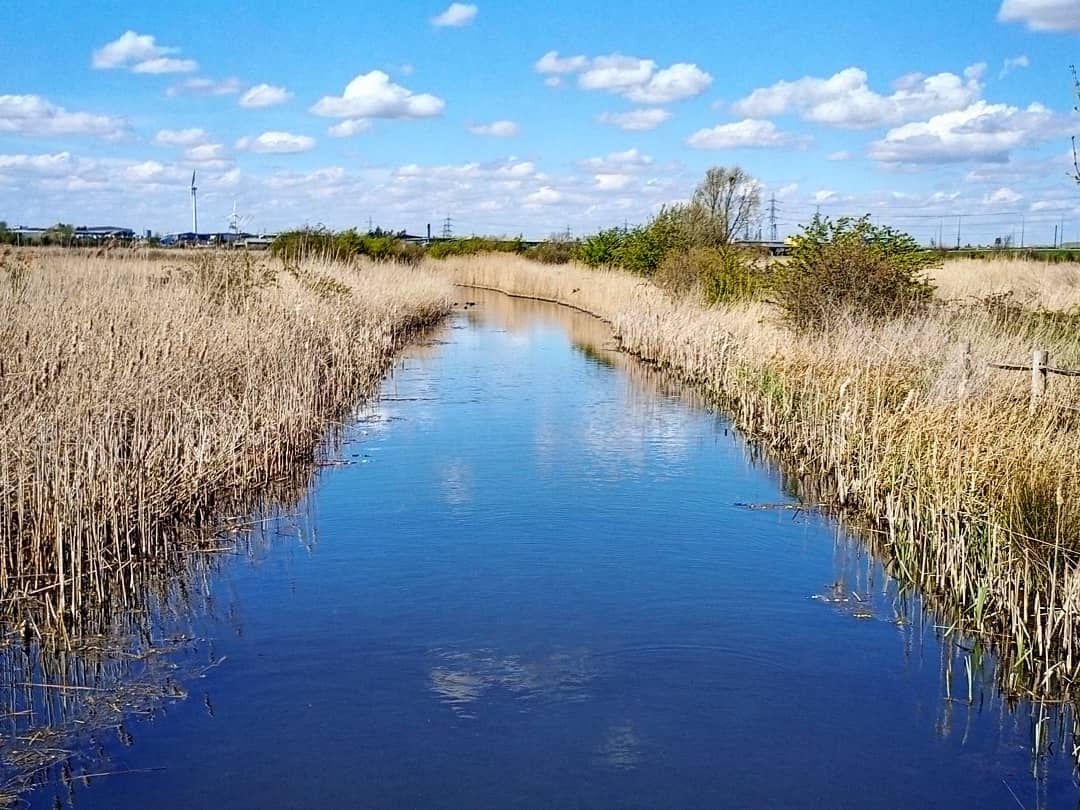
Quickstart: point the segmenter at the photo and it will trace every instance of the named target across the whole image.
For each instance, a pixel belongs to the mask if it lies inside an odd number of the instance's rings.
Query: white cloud
[[[1047,31],[1080,31],[1080,5],[1074,0],[1004,0],[998,14],[998,19],[1003,22],[1023,22],[1032,30]]]
[[[983,202],[988,205],[995,205],[1002,204],[1011,205],[1023,199],[1023,195],[1007,187],[1001,187],[984,196]]]
[[[45,175],[56,175],[65,174],[71,171],[74,163],[72,156],[69,152],[57,152],[59,153],[33,155],[21,154],[0,154],[0,175],[17,171]]]
[[[0,95],[0,133],[11,133],[30,136],[89,135],[112,139],[118,138],[127,133],[128,125],[124,119],[84,112],[70,112],[38,95]]]
[[[92,53],[92,66],[97,69],[128,69],[136,73],[159,74],[195,72],[199,65],[194,60],[177,58],[173,55],[179,53],[179,48],[158,45],[154,36],[142,34],[129,30],[117,38]]]
[[[625,189],[634,179],[632,175],[616,173],[601,173],[594,175],[595,184],[594,189],[601,191],[617,191]]]
[[[716,150],[720,149],[796,147],[806,145],[807,139],[779,130],[773,122],[754,119],[746,119],[735,123],[724,124],[708,129],[701,129],[687,138],[687,144],[694,148]]]
[[[209,139],[208,133],[200,128],[190,128],[179,130],[162,129],[154,136],[154,142],[159,145],[188,147],[206,143]]]
[[[290,100],[294,95],[283,87],[262,83],[252,87],[243,94],[238,102],[240,106],[247,108],[264,108],[282,104]]]
[[[181,73],[190,73],[198,70],[198,63],[190,59],[180,59],[164,57],[138,63],[131,68],[132,72],[142,74],[151,74],[155,75]]]
[[[194,163],[218,163],[224,161],[227,157],[227,153],[223,144],[215,143],[205,143],[193,146],[184,152],[184,156],[187,161]]]
[[[236,144],[237,149],[250,152],[284,154],[310,151],[315,145],[315,140],[309,136],[297,135],[280,131],[268,131],[256,136],[250,136],[239,139]]]
[[[660,108],[641,108],[622,113],[613,113],[605,112],[597,119],[599,123],[613,125],[627,131],[644,131],[653,130],[672,117],[670,111]]]
[[[516,123],[508,120],[499,120],[486,124],[479,124],[469,127],[469,130],[472,134],[502,138],[513,137],[519,134],[519,128]]]
[[[910,123],[888,131],[885,137],[870,144],[869,155],[880,162],[910,164],[979,161],[1006,161],[1014,148],[1035,144],[1066,134],[1066,122],[1043,105],[1033,104],[1024,109],[1002,104],[991,104],[979,100],[967,108],[934,116],[927,121]]]
[[[195,77],[171,86],[166,91],[166,95],[170,97],[185,95],[222,96],[238,94],[243,88],[243,84],[238,78],[232,77],[221,80],[216,80],[203,77]]]
[[[854,159],[855,156],[853,152],[845,150],[841,150],[830,153],[825,158],[830,161],[845,161]]]
[[[594,157],[579,161],[578,165],[583,168],[601,174],[610,173],[621,174],[629,171],[640,170],[650,166],[654,163],[653,158],[635,148],[614,152],[602,157]]]
[[[564,198],[563,193],[549,186],[544,186],[539,189],[527,195],[524,201],[526,206],[540,206],[553,205],[561,202]]]
[[[120,171],[120,178],[124,181],[135,184],[152,184],[182,182],[186,177],[186,171],[180,167],[165,165],[152,160],[127,165]]]
[[[354,136],[370,129],[372,125],[370,121],[366,119],[349,119],[330,126],[327,133],[333,137],[341,138]]]
[[[661,104],[683,100],[701,94],[712,83],[712,76],[694,64],[678,63],[659,69],[654,60],[622,55],[617,53],[590,58],[582,55],[563,57],[556,51],[548,51],[533,65],[536,71],[556,78],[561,75],[578,74],[578,86],[583,89],[607,91],[641,104]]]
[[[446,103],[436,96],[428,94],[416,94],[404,87],[391,82],[388,75],[379,69],[356,76],[346,87],[341,97],[325,96],[310,109],[312,113],[326,117],[349,118],[421,118],[441,115]]]
[[[535,63],[534,67],[537,72],[543,74],[567,74],[579,72],[585,69],[589,63],[589,59],[582,55],[570,57],[560,57],[557,51],[552,50],[546,53]]]
[[[452,2],[449,7],[439,14],[431,18],[430,22],[437,27],[461,27],[470,24],[479,11],[477,5]]]
[[[1030,66],[1030,60],[1025,54],[1019,56],[1005,59],[1002,67],[999,73],[999,78],[1003,78],[1015,70],[1022,68],[1026,68]]]
[[[966,107],[981,96],[982,88],[981,79],[986,65],[980,64],[967,67],[962,76],[947,72],[934,75],[908,74],[897,79],[893,84],[894,92],[882,96],[869,88],[867,72],[857,67],[849,67],[828,78],[804,77],[795,81],[780,81],[769,87],[756,89],[748,96],[734,103],[731,109],[737,114],[753,118],[766,118],[795,113],[808,120],[837,127],[862,128],[893,125]]]

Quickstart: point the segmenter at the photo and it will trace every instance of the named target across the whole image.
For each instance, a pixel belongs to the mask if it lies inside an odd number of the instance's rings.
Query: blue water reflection
[[[339,453],[347,465],[326,468],[310,498],[310,515],[253,561],[237,561],[211,582],[222,615],[194,619],[221,664],[190,685],[191,699],[170,706],[164,717],[130,725],[134,745],[98,739],[117,775],[74,789],[75,805],[82,808],[303,807],[1002,807],[1073,806],[1078,798],[1066,752],[1057,752],[1043,781],[1032,779],[1029,720],[985,695],[972,703],[943,700],[942,651],[931,629],[894,606],[895,590],[830,520],[811,511],[790,511],[777,471],[761,466],[725,421],[664,375],[611,351],[611,336],[601,323],[565,309],[470,291],[477,305],[457,314],[433,339],[410,349],[383,386],[382,397],[349,429]],[[69,793],[57,785],[30,797],[42,809]]]

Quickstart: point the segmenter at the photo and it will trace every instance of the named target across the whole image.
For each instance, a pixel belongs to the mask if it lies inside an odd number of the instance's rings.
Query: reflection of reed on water
[[[611,326],[598,318],[565,306],[524,298],[514,298],[498,292],[469,288],[466,296],[478,306],[467,313],[473,323],[487,323],[511,331],[522,331],[540,325],[556,326],[566,334],[574,348],[590,361],[616,370],[641,400],[678,399],[686,403],[689,408],[708,410],[709,404],[699,388],[684,383],[673,374],[653,364],[643,362],[621,350]]]
[[[24,791],[47,782],[61,782],[71,791],[77,783],[111,773],[102,733],[114,734],[121,744],[130,745],[133,739],[129,726],[133,719],[153,717],[172,701],[185,699],[193,681],[222,662],[190,629],[195,618],[222,618],[229,606],[217,604],[213,581],[229,558],[261,556],[274,540],[308,518],[305,498],[317,469],[310,464],[256,495],[237,496],[221,502],[221,515],[200,525],[177,526],[172,537],[161,536],[153,552],[89,584],[103,594],[78,625],[78,634],[63,636],[33,632],[34,609],[25,599],[6,602],[4,618],[11,629],[0,642],[0,808]],[[299,536],[314,538],[313,526],[306,526]]]

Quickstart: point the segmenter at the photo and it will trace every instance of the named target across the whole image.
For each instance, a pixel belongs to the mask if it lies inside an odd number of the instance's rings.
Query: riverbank
[[[624,273],[547,266],[505,256],[451,258],[428,266],[445,271],[455,282],[571,304],[612,322],[625,350],[666,367],[701,386],[733,416],[741,428],[770,447],[839,506],[869,519],[869,533],[899,580],[918,587],[948,623],[987,641],[1001,659],[1002,685],[1007,693],[1066,700],[1080,667],[1074,640],[1080,627],[1080,501],[1080,433],[1072,406],[1080,402],[1080,391],[1071,379],[1055,379],[1036,409],[1029,409],[1030,375],[990,368],[992,362],[1026,362],[1034,345],[1047,350],[1057,366],[1080,367],[1080,340],[1060,320],[1000,306],[1000,298],[940,302],[926,316],[874,326],[857,321],[823,334],[795,334],[779,324],[767,304],[757,303],[708,309],[690,300],[674,300],[650,283]],[[970,297],[978,287],[959,281],[954,286]]]
[[[187,528],[194,548],[217,542],[205,529],[254,506],[260,495],[290,485],[298,465],[312,463],[317,446],[354,405],[374,389],[401,345],[449,312],[452,287],[432,272],[305,261],[288,265],[243,253],[211,253],[170,264],[133,257],[8,250],[0,260],[0,470],[0,621],[18,624],[30,636],[58,638],[103,631],[120,605],[139,602],[129,591],[135,566],[168,554]]]

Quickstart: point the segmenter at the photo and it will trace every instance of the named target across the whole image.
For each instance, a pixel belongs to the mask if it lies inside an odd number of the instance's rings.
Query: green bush
[[[549,240],[527,248],[522,255],[527,258],[545,264],[565,264],[571,261],[576,255],[577,243],[563,239],[561,240]]]
[[[576,249],[577,259],[586,265],[595,268],[616,265],[616,259],[625,235],[624,231],[616,228],[599,231],[600,232],[581,241]]]
[[[865,216],[857,219],[845,217],[835,220],[817,217],[792,241],[788,261],[777,265],[772,282],[772,298],[788,323],[798,329],[818,329],[826,327],[840,315],[849,314],[875,322],[919,311],[928,305],[934,288],[926,278],[926,271],[940,262],[935,256],[923,250],[910,235],[885,226],[876,226]]]
[[[768,286],[765,270],[750,252],[732,247],[715,248],[695,247],[687,251],[672,252],[664,259],[653,280],[656,284],[678,298],[695,293],[707,304],[732,303],[751,300],[761,296]]]
[[[686,249],[685,234],[677,221],[663,211],[646,225],[628,229],[612,229],[604,230],[582,241],[577,248],[577,258],[590,267],[617,267],[639,275],[653,276],[666,258],[671,252]]]

